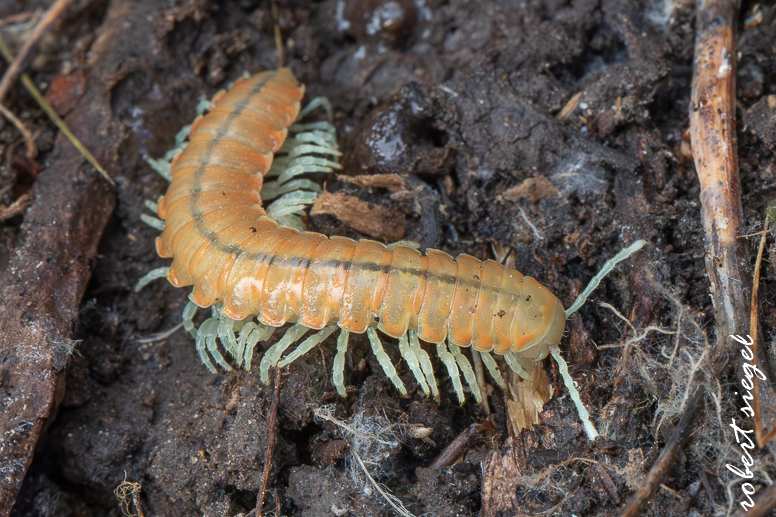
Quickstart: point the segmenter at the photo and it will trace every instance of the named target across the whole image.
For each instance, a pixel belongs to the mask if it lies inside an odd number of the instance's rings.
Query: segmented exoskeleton
[[[171,267],[151,272],[145,280],[165,274],[174,287],[194,285],[183,321],[197,341],[197,349],[204,364],[215,371],[208,354],[224,369],[232,369],[215,346],[217,337],[238,365],[249,369],[255,344],[270,337],[274,328],[295,323],[264,355],[259,371],[266,382],[269,368],[290,363],[340,328],[333,374],[335,387],[344,396],[343,367],[349,333],[367,333],[375,355],[388,376],[403,394],[407,393],[380,341],[376,329],[399,340],[399,349],[423,390],[437,395],[437,387],[428,355],[419,340],[435,344],[440,358],[447,367],[459,399],[463,400],[459,367],[477,400],[482,399],[471,365],[459,348],[470,346],[480,353],[489,371],[500,385],[505,385],[490,351],[503,356],[514,370],[525,376],[521,361],[542,359],[561,340],[566,318],[560,300],[532,278],[488,260],[484,262],[464,254],[454,259],[442,251],[428,250],[425,255],[403,244],[388,246],[372,241],[327,236],[277,224],[301,225],[293,215],[313,199],[317,186],[305,179],[290,179],[305,172],[329,172],[339,167],[333,127],[329,123],[296,124],[304,91],[287,67],[236,81],[229,92],[220,92],[210,104],[210,112],[196,120],[190,128],[188,145],[173,159],[169,169],[171,183],[164,197],[159,200],[157,227],[164,230],[155,243],[159,256],[174,259]],[[213,316],[196,330],[191,321],[196,308],[214,306]],[[309,330],[319,330],[283,359],[283,352]],[[260,198],[281,197],[265,211]],[[266,186],[263,177],[279,175],[276,181]],[[326,105],[317,99],[310,106]]]

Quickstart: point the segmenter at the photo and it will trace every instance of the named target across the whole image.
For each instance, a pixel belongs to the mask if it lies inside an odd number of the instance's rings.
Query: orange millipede
[[[249,369],[254,345],[269,338],[275,327],[295,323],[263,356],[260,367],[261,379],[267,381],[269,368],[291,363],[340,328],[333,378],[336,389],[344,396],[343,366],[349,333],[366,333],[379,363],[402,394],[407,393],[374,329],[399,339],[399,349],[425,394],[438,392],[429,357],[420,345],[420,340],[434,344],[449,373],[459,400],[464,400],[459,368],[477,401],[482,398],[471,365],[460,349],[469,346],[478,351],[497,384],[505,385],[490,351],[504,357],[510,367],[525,377],[525,360],[540,360],[559,344],[567,320],[560,300],[535,280],[490,260],[482,261],[468,255],[452,256],[431,248],[423,254],[405,244],[384,245],[374,241],[332,237],[278,224],[301,226],[294,214],[313,199],[317,186],[307,180],[290,179],[307,172],[329,172],[338,167],[335,131],[329,123],[297,124],[300,114],[328,103],[317,99],[300,111],[304,90],[287,67],[237,80],[228,92],[221,92],[211,101],[209,113],[196,119],[189,131],[189,142],[169,165],[170,186],[155,208],[162,221],[145,218],[163,231],[155,246],[160,257],[173,259],[171,267],[150,272],[139,285],[164,274],[175,287],[193,286],[183,323],[197,341],[197,350],[203,363],[215,373],[210,356],[225,370],[232,369],[217,349],[217,338],[238,365]],[[196,330],[191,320],[197,307],[213,307],[213,315]],[[283,352],[309,330],[319,330],[283,359]],[[261,199],[268,194],[280,199],[264,210]],[[265,185],[264,177],[279,174],[278,181]],[[157,162],[155,167],[166,174],[166,167]]]

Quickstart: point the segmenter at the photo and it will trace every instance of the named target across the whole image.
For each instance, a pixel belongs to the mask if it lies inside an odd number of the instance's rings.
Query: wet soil
[[[387,380],[363,336],[353,336],[345,367],[348,398],[338,397],[330,378],[336,343],[331,339],[282,371],[277,427],[268,426],[273,389],[260,383],[257,370],[211,374],[199,361],[191,339],[182,329],[151,341],[148,337],[178,326],[188,293],[160,280],[136,294],[131,288],[148,270],[166,265],[154,252],[155,231],[140,220],[145,201],[163,195],[167,183],[145,163],[173,146],[175,133],[196,116],[196,105],[243,75],[277,67],[272,20],[267,2],[182,0],[146,3],[148,14],[134,25],[110,95],[111,115],[123,124],[120,147],[112,158],[116,208],[101,239],[96,264],[79,312],[78,341],[66,371],[66,391],[56,416],[39,444],[12,515],[121,515],[114,490],[124,479],[142,484],[139,501],[146,515],[237,515],[255,508],[270,432],[275,438],[265,510],[288,516],[392,515],[396,513],[358,471],[346,433],[313,412],[326,404],[342,422],[369,421],[372,429],[402,424],[371,458],[374,476],[415,515],[615,514],[647,473],[676,418],[678,374],[659,354],[675,342],[653,335],[638,342],[644,362],[623,363],[621,343],[648,327],[677,328],[678,313],[698,323],[691,331],[678,324],[690,349],[697,351],[714,320],[705,268],[699,196],[687,131],[694,35],[692,2],[642,4],[625,0],[505,2],[454,0],[369,0],[279,1],[280,19],[288,65],[307,88],[308,97],[325,96],[332,102],[347,176],[400,174],[401,189],[324,177],[326,188],[404,215],[404,239],[451,253],[512,260],[517,269],[546,285],[567,307],[607,259],[638,238],[651,244],[612,274],[569,326],[561,346],[584,401],[600,424],[604,439],[589,444],[553,363],[544,363],[557,395],[543,407],[538,426],[515,433],[508,423],[506,395],[494,386],[487,407],[470,402],[458,405],[443,365],[431,354],[440,383],[440,400],[426,399],[392,342],[386,348],[410,394],[403,399]],[[776,8],[759,5],[761,23],[742,25],[738,51],[739,153],[748,234],[759,227],[776,175]],[[714,427],[713,400],[695,437],[650,507],[651,515],[711,514],[731,504],[723,487],[728,479],[711,451],[733,442]],[[51,94],[67,112],[68,96],[93,69],[88,53],[96,32],[115,6],[85,0],[69,11],[29,70],[37,84],[59,85]],[[0,204],[20,197],[36,176],[9,159],[18,153],[14,130],[0,122],[3,163]],[[427,468],[455,437],[491,413],[494,432],[464,449],[453,465]],[[40,131],[38,163],[44,168],[55,130],[20,88],[8,102]],[[309,217],[310,231],[370,239],[330,213]],[[21,216],[4,222],[1,263],[12,254]],[[37,8],[42,2],[18,0],[0,8],[0,17]],[[771,305],[773,264],[764,269],[764,305]],[[591,460],[571,462],[540,480],[537,476],[575,456]],[[773,328],[773,311],[763,311],[764,328]],[[411,423],[432,431],[426,436],[413,436]],[[601,302],[610,304],[632,323],[627,324]],[[730,399],[722,410],[726,416],[737,404]]]

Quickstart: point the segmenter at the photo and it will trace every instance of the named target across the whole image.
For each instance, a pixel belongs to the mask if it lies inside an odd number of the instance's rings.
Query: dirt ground
[[[290,67],[307,88],[307,97],[326,96],[332,103],[347,176],[401,174],[399,189],[321,177],[327,191],[359,198],[382,215],[385,226],[399,222],[400,237],[456,255],[513,260],[516,268],[547,286],[567,307],[608,258],[639,238],[650,244],[607,278],[580,313],[570,319],[561,346],[580,393],[604,437],[588,443],[554,363],[542,363],[556,394],[542,409],[537,426],[520,431],[511,424],[512,399],[494,385],[487,405],[458,404],[443,365],[431,354],[440,383],[440,401],[425,398],[393,342],[385,346],[410,394],[403,399],[386,378],[363,336],[353,336],[345,367],[348,398],[338,397],[330,378],[336,343],[332,339],[282,371],[277,429],[268,426],[273,387],[260,383],[257,370],[212,374],[199,362],[192,339],[181,329],[160,340],[144,339],[177,326],[189,292],[159,280],[136,294],[131,287],[148,271],[168,264],[154,253],[156,231],[140,221],[144,200],[157,200],[167,183],[145,162],[173,147],[175,133],[196,116],[196,105],[242,75],[278,67],[268,2],[254,0],[82,1],[75,2],[43,42],[27,70],[63,115],[81,98],[98,59],[115,59],[108,106],[120,127],[117,152],[111,155],[115,203],[79,313],[78,342],[67,366],[65,399],[38,446],[12,516],[121,515],[114,489],[125,480],[141,484],[139,500],[146,515],[237,515],[255,508],[270,432],[276,436],[264,514],[295,516],[385,516],[397,514],[359,472],[347,434],[313,412],[324,405],[341,421],[389,428],[379,445],[370,447],[371,474],[416,516],[614,515],[639,487],[683,409],[690,378],[697,368],[705,371],[707,342],[715,341],[696,178],[687,130],[694,37],[693,2],[579,1],[362,0],[280,1],[280,23]],[[753,1],[742,8],[738,48],[739,153],[746,234],[758,230],[772,195],[776,168],[776,8]],[[740,405],[729,379],[706,379],[711,393],[690,442],[649,507],[649,515],[721,515],[738,508],[740,489],[723,465],[741,452],[723,425]],[[4,102],[35,131],[39,154],[34,162],[24,161],[18,134],[10,124],[0,121],[0,206],[7,206],[28,191],[46,165],[57,131],[20,86]],[[357,238],[381,238],[380,224],[367,235],[331,213],[310,216],[308,230]],[[761,292],[763,329],[772,329],[776,248],[771,247]],[[453,465],[428,468],[444,448],[473,425],[485,430],[467,444]],[[7,267],[24,217],[19,215],[3,222],[0,265]],[[92,48],[108,22],[124,28],[115,55]],[[11,0],[0,4],[0,18],[46,6],[50,2]],[[757,481],[776,474],[771,458],[759,455]],[[2,34],[13,43],[16,26],[11,24]],[[433,430],[423,438],[409,432],[420,427]]]

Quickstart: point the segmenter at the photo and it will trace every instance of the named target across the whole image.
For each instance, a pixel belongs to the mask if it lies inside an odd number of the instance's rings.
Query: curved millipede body
[[[238,321],[255,314],[261,323],[275,328],[292,321],[314,330],[335,324],[348,332],[363,333],[373,326],[396,339],[414,329],[419,339],[432,343],[445,343],[500,354],[515,352],[528,359],[543,358],[560,340],[566,322],[561,301],[533,279],[490,260],[484,262],[464,254],[454,259],[442,251],[430,250],[424,255],[400,243],[391,247],[369,240],[356,241],[283,227],[265,215],[259,195],[266,174],[298,114],[304,90],[287,68],[236,81],[229,92],[220,94],[212,101],[210,113],[197,119],[190,129],[190,143],[172,162],[170,188],[158,204],[158,214],[166,223],[156,246],[160,256],[174,259],[167,278],[177,287],[193,285],[192,301],[203,308],[222,302],[222,315]]]
[[[475,348],[496,383],[506,387],[491,352],[502,355],[511,369],[528,378],[524,365],[553,353],[590,438],[597,436],[557,348],[564,330],[566,315],[573,313],[609,270],[645,244],[641,240],[611,259],[566,314],[559,300],[535,280],[492,261],[461,255],[456,258],[435,249],[424,254],[402,244],[385,245],[371,240],[355,240],[301,231],[301,209],[312,202],[320,187],[308,179],[293,179],[307,172],[329,173],[339,166],[334,126],[327,122],[299,123],[304,114],[318,107],[330,108],[326,99],[315,99],[300,112],[304,90],[287,67],[237,80],[229,92],[220,92],[209,105],[209,113],[196,119],[188,131],[184,128],[176,140],[190,139],[183,149],[169,152],[165,160],[148,160],[151,165],[171,182],[164,198],[147,204],[162,220],[144,215],[142,219],[163,232],[155,243],[159,256],[173,259],[172,266],[152,271],[139,282],[137,289],[164,274],[175,287],[194,286],[183,316],[185,328],[196,338],[196,348],[203,363],[215,373],[211,357],[226,371],[232,368],[218,351],[217,339],[234,359],[235,366],[250,369],[254,347],[285,323],[296,323],[265,353],[260,364],[261,379],[268,382],[268,369],[293,362],[340,328],[333,368],[333,384],[344,397],[344,360],[350,333],[366,333],[378,362],[402,395],[407,393],[375,330],[399,339],[399,350],[424,393],[439,394],[431,362],[419,340],[436,344],[436,352],[449,373],[458,398],[463,401],[462,374],[478,402],[482,398],[475,373],[460,347]],[[212,307],[212,316],[196,330],[192,321],[197,307]],[[310,329],[318,330],[284,358],[284,352]],[[261,200],[276,199],[265,210]]]

